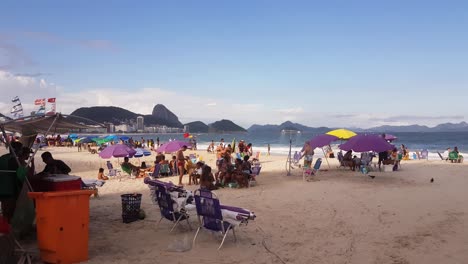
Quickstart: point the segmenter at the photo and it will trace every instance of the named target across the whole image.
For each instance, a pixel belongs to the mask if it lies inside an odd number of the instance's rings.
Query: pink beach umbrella
[[[100,152],[99,156],[104,159],[108,159],[114,157],[120,158],[121,157],[132,157],[135,155],[136,151],[132,148],[126,145],[122,144],[116,144],[107,147]]]
[[[339,145],[339,148],[346,151],[352,150],[356,152],[363,152],[370,151],[381,152],[391,150],[395,146],[389,143],[383,138],[379,135],[374,135],[360,134],[349,139],[346,143]]]
[[[166,153],[170,153],[175,152],[182,148],[183,146],[187,146],[187,148],[191,148],[191,144],[188,142],[175,140],[162,144],[157,150],[156,148],[156,152],[160,152],[161,153],[165,152]]]

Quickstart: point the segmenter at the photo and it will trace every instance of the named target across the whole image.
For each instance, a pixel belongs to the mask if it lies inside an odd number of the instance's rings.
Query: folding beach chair
[[[251,172],[252,170],[251,176],[249,180],[249,187],[255,186],[257,182],[256,183],[256,178],[260,173],[262,167],[261,165],[257,165],[253,167],[252,166]]]
[[[237,241],[233,224],[223,220],[223,218],[220,203],[216,195],[210,191],[205,189],[199,189],[195,191],[194,196],[198,217],[199,222],[199,226],[194,237],[193,242],[194,245],[199,232],[203,228],[213,232],[220,232],[223,238],[217,250],[221,249],[221,248],[229,231],[232,230],[235,241]]]
[[[420,159],[426,159],[427,161],[428,157],[428,151],[429,150],[425,149],[421,151],[420,155]]]
[[[170,231],[171,233],[174,228],[178,225],[181,220],[186,220],[190,229],[192,229],[189,220],[189,216],[185,210],[186,209],[181,209],[178,211],[174,211],[174,202],[169,192],[166,187],[166,186],[158,184],[156,188],[156,197],[159,208],[160,208],[161,218],[157,225],[158,228],[160,223],[164,218],[174,223]]]
[[[106,175],[109,179],[118,178],[119,178],[119,182],[121,179],[121,171],[113,168],[112,162],[108,161],[106,163],[108,170],[108,175]]]
[[[161,165],[160,164],[156,164],[153,172],[147,172],[147,174],[150,178],[154,179],[155,178],[159,178],[160,169]]]
[[[170,174],[170,169],[168,164],[161,164],[159,171],[159,175],[162,176],[169,176]]]
[[[293,156],[293,163],[295,166],[299,166],[300,164],[301,154],[297,151],[296,151]]]
[[[320,158],[318,158],[315,163],[313,168],[305,167],[303,169],[303,181],[307,180],[308,181],[309,181],[311,176],[317,175],[319,170],[322,163],[322,159]]]

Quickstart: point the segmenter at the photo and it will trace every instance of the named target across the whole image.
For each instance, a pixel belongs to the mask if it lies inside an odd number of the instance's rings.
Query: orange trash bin
[[[42,261],[49,263],[65,264],[81,262],[88,260],[89,214],[89,196],[95,192],[91,190],[77,190],[75,191],[37,192],[32,192],[28,193],[29,197],[35,199],[36,205],[37,239]]]

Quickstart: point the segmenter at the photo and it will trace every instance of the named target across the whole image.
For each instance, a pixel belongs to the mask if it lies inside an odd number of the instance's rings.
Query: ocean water
[[[236,142],[243,140],[247,143],[252,143],[254,152],[260,151],[264,154],[267,150],[267,145],[270,144],[270,152],[273,154],[288,154],[290,139],[292,144],[292,152],[300,151],[305,141],[311,139],[318,134],[306,133],[285,134],[273,132],[264,132],[262,133],[243,133],[221,134],[192,134],[196,137],[198,149],[201,150],[206,149],[213,139],[215,142],[215,146],[219,143],[220,139],[224,137],[225,143],[230,144],[235,138]],[[443,153],[449,146],[452,150],[456,145],[460,152],[464,153],[468,153],[468,132],[443,132],[427,133],[406,132],[402,133],[389,133],[399,138],[391,143],[399,148],[401,144],[407,146],[410,152],[419,151],[426,149],[430,152],[429,159],[440,159],[436,151]],[[161,143],[168,141],[171,139],[184,140],[183,134],[125,134],[125,136],[131,137],[135,140],[148,139],[155,139],[159,137]],[[342,142],[338,141],[332,144],[333,150],[338,150],[338,145]],[[314,151],[318,154],[320,151]],[[468,157],[466,154],[463,156]]]

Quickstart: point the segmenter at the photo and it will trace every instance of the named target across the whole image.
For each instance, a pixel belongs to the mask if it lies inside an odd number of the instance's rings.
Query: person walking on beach
[[[309,141],[304,144],[303,150],[303,154],[301,156],[302,159],[304,156],[304,167],[308,167],[310,168],[312,164],[313,159],[314,151],[310,145]]]
[[[160,145],[160,142],[159,137],[157,137],[156,142],[157,147],[161,146]]]
[[[270,156],[270,145],[268,142],[267,149],[267,155]]]
[[[185,170],[185,157],[183,152],[187,150],[187,146],[185,145],[180,149],[178,150],[176,155],[177,159],[177,167],[179,175],[179,185],[184,185],[182,184],[182,180]]]

